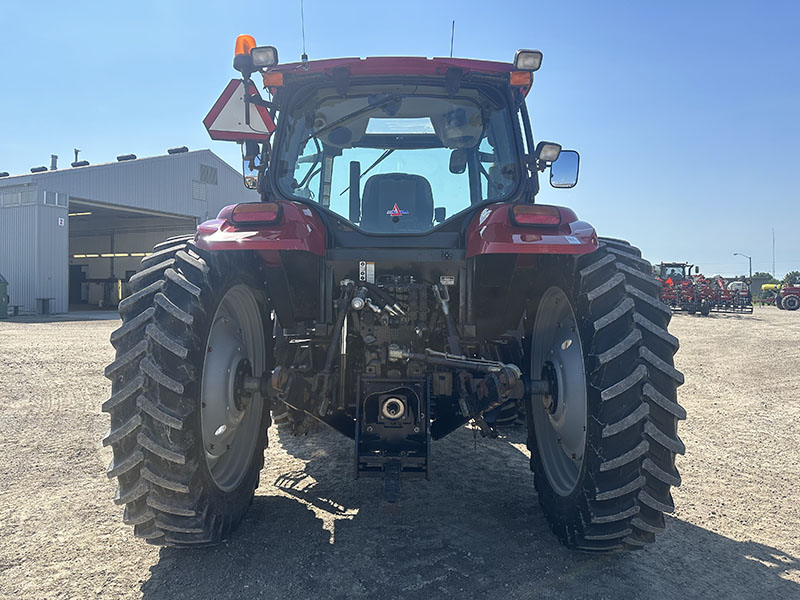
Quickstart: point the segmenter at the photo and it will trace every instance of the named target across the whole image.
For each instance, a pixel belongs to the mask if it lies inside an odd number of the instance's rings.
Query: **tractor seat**
[[[369,232],[391,233],[398,232],[426,232],[433,226],[434,205],[430,183],[423,176],[400,173],[374,174],[366,181],[362,199],[362,215],[360,227]]]

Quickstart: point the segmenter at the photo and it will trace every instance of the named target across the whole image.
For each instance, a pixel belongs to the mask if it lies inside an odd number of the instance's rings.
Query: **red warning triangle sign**
[[[246,140],[267,141],[276,127],[266,107],[245,103],[244,98],[245,91],[242,80],[233,79],[229,83],[204,120],[203,123],[212,139],[241,142]],[[250,95],[259,95],[255,85],[250,85]],[[246,112],[249,111],[249,120]]]

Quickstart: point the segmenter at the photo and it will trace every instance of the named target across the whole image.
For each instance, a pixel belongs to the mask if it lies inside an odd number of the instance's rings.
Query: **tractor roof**
[[[331,75],[336,68],[347,68],[352,76],[367,75],[444,75],[448,68],[459,68],[466,74],[472,72],[491,74],[507,73],[516,70],[513,64],[491,61],[457,58],[395,57],[373,57],[361,58],[353,57],[351,58],[338,58],[309,61],[305,64],[301,63],[293,63],[281,64],[269,69],[270,72],[281,72],[296,75],[324,72]]]

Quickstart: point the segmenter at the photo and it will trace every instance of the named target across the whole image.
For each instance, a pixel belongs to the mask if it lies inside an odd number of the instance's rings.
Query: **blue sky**
[[[404,1],[399,3],[305,0],[307,51],[311,58],[403,54],[441,57],[449,52],[450,21],[456,18],[455,55],[509,61],[518,47],[541,48],[545,58],[528,100],[537,139],[549,139],[582,152],[581,179],[575,190],[544,189],[538,201],[570,206],[602,234],[629,239],[652,261],[685,260],[699,264],[705,273],[746,273],[747,261],[733,252],[753,255],[753,271],[772,269],[772,227],[776,236],[776,271],[800,269],[800,194],[797,177],[800,160],[800,35],[800,2],[679,1],[667,2]],[[196,1],[80,2],[6,2],[2,11],[0,113],[0,170],[20,174],[58,154],[62,166],[72,161],[72,148],[81,148],[81,158],[94,163],[112,160],[119,154],[156,155],[175,145],[211,149],[234,165],[238,162],[238,146],[209,140],[201,121],[234,72],[231,67],[234,39],[240,33],[251,33],[259,44],[277,45],[283,62],[300,58],[299,1],[237,3]]]

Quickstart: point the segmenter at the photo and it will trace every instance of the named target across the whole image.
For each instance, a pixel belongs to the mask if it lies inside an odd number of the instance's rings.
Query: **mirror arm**
[[[268,110],[272,110],[276,107],[274,103],[266,100],[257,95],[249,95],[244,97],[244,102],[267,108]]]
[[[244,96],[245,110],[245,122],[248,127],[250,126],[250,104],[264,107],[270,110],[274,110],[274,104],[263,99],[257,92],[253,96],[249,91],[251,86],[256,87],[250,76],[250,72],[245,72],[242,79],[245,92]]]
[[[262,144],[261,163],[258,167],[258,185],[257,190],[262,197],[262,201],[266,201],[266,182],[267,180],[266,173],[269,166],[269,162],[271,147],[267,141]]]
[[[530,168],[532,172],[544,172],[548,166],[551,166],[547,162],[542,160],[535,156],[528,155],[528,163]]]

